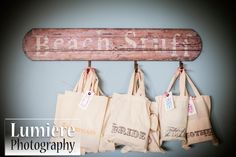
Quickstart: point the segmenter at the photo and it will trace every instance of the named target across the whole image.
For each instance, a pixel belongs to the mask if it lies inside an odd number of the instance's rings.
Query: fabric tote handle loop
[[[135,69],[130,80],[129,88],[128,90],[128,94],[133,95],[138,95],[143,96],[147,95],[145,93],[144,75],[140,68],[139,69],[139,65],[136,70]]]
[[[97,95],[103,95],[103,94],[99,87],[98,86],[99,80],[97,76],[94,68],[89,67],[87,68],[82,72],[80,79],[77,83],[73,91],[79,93],[83,93],[87,91],[92,91]],[[89,71],[88,69],[89,68]]]
[[[170,92],[173,86],[180,74],[180,73],[179,69],[177,69],[174,75],[171,80],[171,82],[170,82],[168,87],[166,91],[166,92]]]
[[[166,92],[169,93],[173,87],[173,86],[175,83],[178,77],[179,79],[180,77],[179,82],[179,86],[180,96],[184,96],[185,94],[186,82],[186,78],[185,71],[184,69],[180,69],[178,68],[175,73],[171,80],[171,81]]]
[[[187,73],[186,74],[185,73],[187,80],[191,87],[196,97],[197,96],[201,96],[201,95],[197,88]],[[188,96],[188,92],[186,87],[185,91],[186,90],[185,94]]]
[[[87,69],[84,69],[81,75],[79,80],[76,84],[73,90],[73,92],[82,93],[83,91],[84,86],[86,82],[87,77],[88,73],[87,75]]]

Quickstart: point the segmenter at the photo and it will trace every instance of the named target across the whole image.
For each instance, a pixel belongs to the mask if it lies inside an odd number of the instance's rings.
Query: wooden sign
[[[143,29],[137,28],[133,29],[115,28],[64,28],[34,28],[25,35],[23,42],[23,47],[24,51],[29,58],[33,60],[174,60],[189,61],[197,58],[201,52],[202,46],[201,39],[197,32],[191,29]]]

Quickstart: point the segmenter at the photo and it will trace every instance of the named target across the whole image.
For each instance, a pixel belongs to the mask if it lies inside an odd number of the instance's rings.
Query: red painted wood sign
[[[200,55],[202,47],[201,39],[197,32],[191,29],[144,29],[136,28],[132,29],[118,28],[34,28],[25,35],[23,42],[23,48],[26,55],[33,60],[174,60],[190,61],[195,59]]]

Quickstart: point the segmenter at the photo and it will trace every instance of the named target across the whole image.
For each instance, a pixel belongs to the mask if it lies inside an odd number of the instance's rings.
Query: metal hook
[[[91,60],[89,60],[88,63],[88,67],[91,67]]]
[[[88,74],[90,70],[91,66],[91,60],[88,61],[87,74]]]
[[[184,65],[182,61],[179,61],[179,66],[180,72],[182,72],[184,68]]]
[[[134,62],[134,67],[136,74],[138,71],[138,64],[136,60]]]

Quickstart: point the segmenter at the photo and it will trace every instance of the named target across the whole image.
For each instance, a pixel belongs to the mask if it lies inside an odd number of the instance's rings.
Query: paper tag
[[[169,111],[175,108],[174,105],[173,99],[172,92],[167,93],[169,94],[164,98],[165,107],[166,111]]]
[[[80,107],[81,108],[85,110],[86,110],[90,102],[91,101],[94,94],[95,93],[91,91],[87,91],[82,98],[79,105]]]
[[[189,116],[197,114],[196,109],[194,104],[193,99],[192,97],[189,98],[188,109],[188,114]]]

